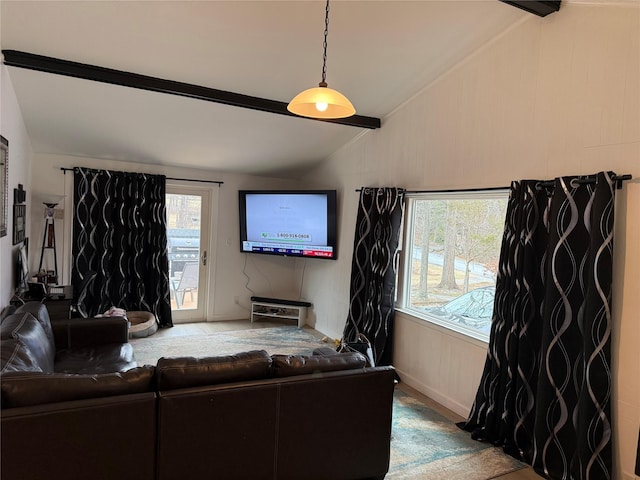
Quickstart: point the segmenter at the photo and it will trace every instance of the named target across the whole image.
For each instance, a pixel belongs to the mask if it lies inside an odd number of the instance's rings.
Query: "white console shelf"
[[[298,328],[302,328],[305,324],[307,308],[312,305],[304,302],[291,302],[284,300],[280,304],[278,299],[269,299],[269,301],[263,300],[253,300],[251,311],[251,322],[262,320],[272,320],[276,319],[291,320],[295,320]]]

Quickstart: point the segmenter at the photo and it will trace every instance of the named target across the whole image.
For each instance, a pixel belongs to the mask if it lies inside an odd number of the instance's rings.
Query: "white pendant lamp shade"
[[[288,111],[294,114],[301,116],[318,119],[334,119],[350,117],[355,114],[355,109],[352,104],[344,95],[337,91],[327,87],[326,77],[327,42],[329,19],[329,0],[327,0],[325,12],[325,23],[323,51],[322,79],[318,87],[307,89],[295,96],[290,102],[287,107]]]
[[[345,118],[355,114],[355,109],[352,104],[344,95],[337,91],[321,84],[320,86],[308,89],[300,93],[292,99],[286,108],[292,113],[305,117],[326,119]]]

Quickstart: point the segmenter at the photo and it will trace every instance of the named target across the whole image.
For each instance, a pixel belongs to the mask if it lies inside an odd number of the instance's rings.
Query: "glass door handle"
[[[208,252],[204,251],[201,257],[202,265],[205,266],[206,266],[207,260],[207,253]]]

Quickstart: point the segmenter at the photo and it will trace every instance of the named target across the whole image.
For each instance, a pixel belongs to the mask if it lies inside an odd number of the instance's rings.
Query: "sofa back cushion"
[[[42,327],[55,352],[55,345],[53,332],[48,311],[46,306],[40,302],[34,301],[30,301],[22,305],[16,309],[15,313],[29,313],[36,318]]]
[[[0,340],[0,373],[19,371],[29,371],[42,372],[42,368],[38,364],[36,360],[25,344],[10,338]]]
[[[183,357],[159,358],[156,369],[158,390],[166,390],[201,386],[266,378],[270,377],[272,359],[266,351],[262,350],[222,356],[197,358],[191,357]]]
[[[10,408],[28,406],[49,403],[139,393],[150,392],[154,390],[154,366],[145,366],[131,369],[124,372],[87,375],[69,374],[54,374],[23,372],[16,372],[3,374],[0,386],[3,408]]]
[[[337,353],[334,355],[314,355],[310,356],[302,355],[272,355],[274,377],[282,377],[327,372],[342,370],[361,369],[366,366],[366,359],[362,354],[355,352],[350,352],[346,353]]]
[[[7,359],[7,363],[4,362],[4,352],[3,359],[2,371],[16,370],[15,366],[17,361],[21,362],[30,370],[40,370],[50,374],[54,369],[55,347],[47,336],[40,322],[30,313],[23,312],[10,315],[4,319],[0,325],[0,339],[5,340],[11,339],[15,341],[14,348],[15,356]]]
[[[15,312],[16,308],[16,307],[12,305],[7,305],[9,306],[4,307],[0,313],[0,323],[6,317],[10,315]]]

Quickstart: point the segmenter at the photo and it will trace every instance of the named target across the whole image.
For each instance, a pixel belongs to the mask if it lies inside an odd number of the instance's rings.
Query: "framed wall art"
[[[9,162],[8,149],[8,140],[2,136],[0,136],[0,237],[7,235],[8,200],[8,166]]]
[[[25,230],[26,204],[22,204],[18,205],[13,205],[13,246],[21,242],[25,239]]]

